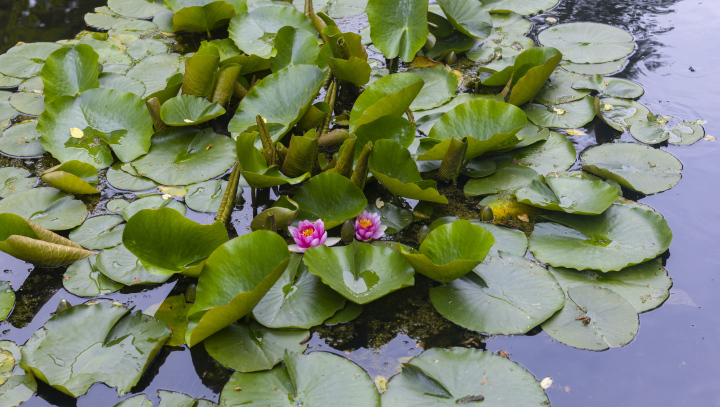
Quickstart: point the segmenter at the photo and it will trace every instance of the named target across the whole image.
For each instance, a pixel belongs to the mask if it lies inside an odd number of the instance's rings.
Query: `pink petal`
[[[385,232],[385,231],[387,228],[387,226],[382,226],[378,228],[378,229],[372,236],[373,239],[378,239],[383,236],[384,236]]]
[[[309,244],[310,247],[315,247],[319,245],[320,243],[320,239],[318,238],[314,238]]]
[[[319,219],[315,221],[314,228],[316,231],[316,233],[321,234],[325,232],[324,226],[324,222],[320,219]]]
[[[321,235],[319,244],[322,245],[327,241],[327,232],[324,232],[322,236]]]

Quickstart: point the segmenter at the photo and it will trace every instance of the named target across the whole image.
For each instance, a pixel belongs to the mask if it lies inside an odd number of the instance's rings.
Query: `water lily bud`
[[[489,206],[485,206],[482,210],[481,217],[481,221],[493,221],[494,219],[494,215],[492,210]]]
[[[195,302],[196,296],[197,284],[192,283],[188,286],[186,290],[185,297],[187,302]]]
[[[430,230],[428,226],[424,225],[425,226],[422,226],[418,232],[417,239],[419,244],[421,244],[427,236],[429,234]]]
[[[445,63],[449,65],[456,63],[458,59],[456,54],[454,54],[456,53],[452,51],[448,53],[445,58]]]
[[[343,225],[341,229],[341,240],[347,243],[351,243],[353,240],[355,233],[355,226],[353,221],[351,220],[346,220]]]
[[[58,313],[65,310],[70,308],[72,306],[64,299],[62,299],[58,304],[56,311],[56,313]]]

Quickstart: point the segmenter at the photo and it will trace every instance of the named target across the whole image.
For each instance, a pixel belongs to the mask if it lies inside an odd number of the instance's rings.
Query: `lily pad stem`
[[[236,164],[231,173],[225,193],[221,202],[221,204],[215,220],[226,225],[230,218],[235,205],[235,200],[236,198],[241,170],[239,163]]]

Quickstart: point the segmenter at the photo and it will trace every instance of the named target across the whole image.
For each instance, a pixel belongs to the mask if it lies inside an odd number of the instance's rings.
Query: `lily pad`
[[[187,303],[184,295],[174,295],[166,298],[156,311],[153,317],[165,322],[172,331],[172,335],[165,344],[168,346],[180,346],[185,344],[185,334],[187,326],[187,313],[193,304]]]
[[[31,398],[37,392],[37,384],[33,374],[29,373],[24,374],[13,374],[0,388],[0,402],[9,407],[17,407]]]
[[[361,367],[342,357],[327,352],[315,352],[305,355],[286,352],[284,358],[284,364],[266,372],[250,373],[235,372],[223,389],[219,399],[222,406],[248,406],[253,407],[291,405],[302,404],[315,407],[328,407],[341,405],[348,407],[380,407],[380,398],[376,388],[369,376]],[[236,387],[243,391],[235,391]],[[267,391],[270,387],[274,391]]]
[[[486,38],[490,33],[493,27],[493,23],[487,10],[483,8],[483,4],[473,0],[440,0],[438,3],[450,23],[460,32],[471,37],[481,39]]]
[[[535,180],[526,186],[513,192],[519,202],[550,210],[583,215],[597,215],[603,213],[618,197],[618,191],[614,186],[599,180],[591,180],[566,175],[562,174],[550,174],[545,177],[545,183]]]
[[[182,95],[170,99],[163,104],[160,113],[163,122],[171,126],[190,126],[203,123],[225,114],[225,109],[217,103],[212,103],[202,97],[190,95]]]
[[[176,200],[169,197],[165,198],[160,195],[151,195],[133,202],[126,206],[122,210],[122,216],[126,221],[142,210],[147,209],[153,209],[155,210],[166,207],[175,210],[184,216],[187,209],[184,205]]]
[[[487,195],[505,191],[514,190],[525,186],[536,180],[541,181],[541,175],[531,168],[522,166],[511,165],[499,169],[494,173],[488,177],[477,179],[472,179],[467,182],[464,188],[464,195],[469,196]]]
[[[35,332],[22,349],[22,358],[21,367],[34,373],[36,377],[60,391],[73,397],[85,394],[93,383],[102,382],[111,387],[117,387],[118,395],[124,395],[135,385],[168,338],[171,333],[165,324],[138,311],[131,313],[123,307],[108,303],[101,303],[94,305],[78,305],[57,313],[46,322],[44,328]]]
[[[5,154],[18,157],[34,157],[46,153],[41,143],[41,135],[36,131],[37,124],[37,120],[31,120],[14,125],[4,130],[0,139],[0,151]]]
[[[293,198],[299,205],[301,213],[297,218],[302,219],[320,219],[324,220],[326,231],[342,224],[345,220],[353,218],[360,214],[368,204],[363,192],[348,179],[336,173],[327,172],[312,178],[299,189]]]
[[[42,227],[51,230],[67,230],[79,225],[84,221],[88,214],[88,210],[82,202],[73,199],[72,195],[53,188],[44,187],[26,190],[12,195],[0,201],[0,213],[12,213],[23,217]]]
[[[20,112],[28,115],[37,116],[43,113],[46,108],[45,102],[46,98],[43,94],[23,92],[19,92],[13,94],[8,101],[13,108]]]
[[[274,73],[281,69],[291,65],[300,65],[304,64],[311,65],[316,65],[320,54],[320,48],[317,41],[316,35],[303,29],[297,29],[291,26],[281,27],[274,40],[274,46],[278,53],[271,59],[271,68]]]
[[[114,405],[113,407],[152,407],[152,403],[144,394],[140,394],[128,398]]]
[[[694,122],[682,122],[672,125],[667,122],[672,118],[667,116],[663,117],[650,114],[647,119],[647,121],[637,122],[630,127],[630,134],[637,140],[647,144],[657,144],[667,140],[670,144],[681,145],[691,145],[703,138],[705,134],[704,129],[701,125]]]
[[[78,44],[90,45],[98,55],[98,60],[97,62],[104,66],[102,72],[126,73],[132,63],[132,59],[125,50],[127,45],[119,41],[105,41],[89,38],[81,40]]]
[[[65,47],[57,50],[48,57],[40,75],[43,81],[45,101],[49,104],[58,97],[65,96],[74,96],[87,90],[98,87],[98,62],[99,56],[90,45],[78,44],[72,47]]]
[[[367,13],[370,26],[370,35],[373,43],[389,60],[399,56],[404,62],[410,62],[414,59],[417,52],[422,48],[426,41],[429,33],[427,22],[428,2],[423,0],[408,0],[400,2],[392,0],[369,0],[367,6]]]
[[[639,103],[631,100],[612,98],[603,98],[598,100],[598,116],[610,126],[619,131],[627,131],[633,124],[646,121],[650,112],[646,107]]]
[[[590,91],[582,88],[576,88],[575,84],[586,79],[584,76],[569,72],[563,69],[556,69],[550,76],[535,97],[535,100],[543,104],[559,104],[566,103],[581,99],[589,95]]]
[[[0,321],[4,321],[8,316],[14,307],[15,301],[15,293],[10,286],[9,282],[5,281],[0,281]]]
[[[406,148],[410,146],[415,140],[415,129],[409,121],[400,116],[383,116],[369,123],[364,124],[356,128],[354,132],[356,139],[355,161],[357,161],[363,149],[368,142],[374,143],[378,140],[383,139],[393,140]]]
[[[10,125],[10,120],[21,113],[11,106],[9,99],[13,93],[5,91],[0,91],[0,129],[4,129],[6,127]]]
[[[106,175],[106,179],[110,186],[119,190],[136,191],[144,191],[155,188],[158,184],[147,178],[139,176],[137,170],[130,164],[125,164],[118,162],[108,169]]]
[[[307,348],[307,344],[300,344],[310,335],[308,330],[288,330],[270,329],[254,322],[249,325],[233,324],[214,334],[203,342],[208,354],[223,366],[245,373],[269,370],[282,361],[286,351],[301,353]]]
[[[124,287],[124,285],[113,281],[109,279],[96,268],[95,264],[96,260],[94,255],[91,257],[77,261],[71,265],[63,275],[63,287],[72,294],[83,297],[94,297],[109,294],[117,291]]]
[[[141,81],[145,86],[146,90],[143,97],[147,97],[166,88],[168,79],[172,77],[176,74],[184,72],[184,65],[182,56],[178,54],[172,53],[170,54],[159,54],[146,57],[141,60],[126,73],[128,77]]]
[[[36,43],[21,43],[11,48],[4,54],[0,55],[0,72],[1,74],[17,78],[31,78],[38,75],[43,68],[46,59],[55,51],[63,47],[58,43],[38,42]]]
[[[296,254],[291,256],[291,260],[285,272],[256,306],[253,311],[254,318],[263,325],[270,328],[299,328],[308,329],[321,324],[342,308],[346,302],[344,298],[328,286],[322,283],[318,277],[310,273],[307,267],[302,262],[302,256]],[[300,352],[305,349],[292,350]],[[266,368],[271,368],[274,364]]]
[[[96,269],[112,280],[130,286],[135,285],[146,284],[163,283],[168,280],[171,276],[159,276],[148,273],[138,258],[122,245],[112,248],[103,250],[98,254],[95,265]]]
[[[447,198],[437,192],[437,183],[433,180],[423,180],[416,165],[407,149],[394,141],[381,139],[376,141],[369,162],[369,170],[377,180],[395,196],[402,196],[407,198],[440,203],[448,203]]]
[[[23,82],[23,78],[16,78],[9,76],[4,75],[0,72],[0,88],[13,88],[19,85]]]
[[[404,72],[386,76],[370,84],[356,100],[350,114],[349,123],[351,132],[362,125],[389,115],[399,116],[405,113],[424,86],[424,80],[417,75]]]
[[[136,62],[144,57],[159,54],[163,54],[167,53],[169,48],[167,44],[159,40],[148,38],[135,41],[128,46],[127,52]]]
[[[125,225],[123,217],[116,215],[102,215],[87,219],[82,225],[72,230],[69,235],[69,239],[77,243],[90,250],[99,250],[119,246],[122,242],[122,236]]]
[[[493,11],[497,13],[514,12],[526,16],[540,13],[553,8],[559,3],[559,0],[487,0],[482,3],[489,11]]]
[[[632,99],[640,97],[644,94],[644,89],[640,85],[628,80],[617,78],[607,78],[596,74],[591,77],[582,79],[577,81],[572,84],[572,89],[591,90],[596,91],[601,94],[611,97]]]
[[[168,208],[163,208],[155,210],[142,210],[129,219],[123,234],[123,244],[134,254],[138,257],[148,272],[159,276],[181,273],[193,276],[199,275],[203,267],[203,261],[217,248],[228,241],[227,231],[222,223],[216,222],[211,225],[201,225],[185,217],[176,211]]]
[[[114,89],[122,92],[135,94],[139,97],[143,96],[145,92],[145,85],[140,81],[120,74],[112,73],[103,73],[99,75],[99,87],[106,89]]]
[[[543,324],[543,330],[556,340],[573,347],[598,351],[610,348],[624,346],[633,340],[639,328],[639,322],[637,314],[632,305],[612,290],[595,286],[581,286],[568,289],[566,293],[567,298],[563,309]]]
[[[621,70],[627,64],[628,60],[624,58],[616,61],[612,61],[601,63],[597,63],[579,64],[568,61],[561,62],[561,67],[570,72],[585,75],[593,75],[597,74],[602,75],[608,75],[613,74]]]
[[[109,9],[121,16],[131,18],[140,19],[151,18],[160,13],[167,11],[161,0],[108,0],[108,5]]]
[[[494,95],[462,94],[456,96],[447,103],[437,108],[413,113],[417,125],[417,129],[427,135],[431,130],[435,123],[446,113],[459,105],[472,100],[495,98]]]
[[[564,59],[576,63],[601,63],[623,59],[635,50],[634,37],[626,31],[610,25],[587,22],[576,22],[553,26],[539,33],[538,40],[542,45],[556,48],[562,52]]]
[[[274,39],[279,30],[285,26],[289,26],[313,33],[317,32],[309,18],[295,8],[287,7],[266,6],[256,8],[248,12],[239,13],[231,19],[228,30],[229,36],[235,43],[239,49],[249,55],[253,54],[263,58],[273,57],[277,51],[273,46]]]
[[[560,172],[565,171],[574,165],[577,158],[577,154],[573,144],[569,141],[565,135],[551,131],[547,140],[538,142],[529,146],[514,150],[510,152],[515,161],[519,165],[528,167],[534,169],[538,174],[545,175],[554,172]]]
[[[367,212],[380,214],[382,225],[387,226],[385,233],[390,234],[396,233],[402,230],[413,222],[414,218],[412,211],[399,207],[391,203],[386,202],[379,208],[374,204],[369,204],[366,209]]]
[[[83,162],[72,160],[51,168],[43,172],[42,177],[43,181],[52,187],[75,194],[97,194],[101,192],[96,189],[98,183],[98,170],[93,166]]]
[[[257,115],[262,116],[265,120],[273,141],[277,141],[288,132],[305,114],[316,97],[326,78],[326,73],[317,67],[308,65],[292,65],[266,77],[254,86],[243,99],[228,126],[228,130],[233,133],[243,133],[250,128],[257,125],[256,119]],[[286,9],[283,7],[272,7],[279,9]]]
[[[199,31],[207,33],[227,25],[231,18],[235,16],[236,12],[236,8],[233,1],[199,0],[167,0],[163,3],[174,12],[173,23],[173,28],[175,32],[184,31]],[[243,6],[243,10],[237,11],[246,11],[245,1],[237,2]]]
[[[527,118],[535,124],[542,127],[559,128],[569,129],[581,127],[592,121],[596,114],[594,101],[592,97],[588,96],[581,99],[571,102],[554,105],[531,104],[522,110],[527,114]]]
[[[185,197],[185,204],[191,209],[198,212],[202,212],[215,213],[219,210],[228,182],[220,179],[216,179],[199,183],[189,187],[188,191]]]
[[[281,276],[289,261],[289,253],[286,242],[278,234],[268,231],[255,231],[232,240],[217,248],[206,261],[203,271],[199,278],[195,303],[188,313],[188,329],[186,333],[186,340],[189,346],[193,346],[251,312],[256,305]],[[255,255],[262,251],[262,256]]]
[[[440,226],[430,232],[420,246],[419,251],[409,250],[399,246],[401,252],[416,271],[422,274],[441,282],[448,283],[466,274],[484,260],[495,240],[492,234],[483,228],[464,220],[457,221]],[[452,251],[445,249],[452,247]]]
[[[23,168],[17,167],[5,167],[0,169],[0,198],[6,198],[11,195],[17,193],[33,188],[38,179],[30,176],[29,171]]]
[[[396,249],[370,245],[356,241],[347,246],[330,248],[326,246],[319,246],[310,248],[305,252],[304,261],[311,273],[321,278],[323,282],[349,300],[359,304],[366,304],[392,292],[405,287],[414,285],[414,272],[410,265]]]
[[[208,180],[222,175],[232,167],[236,159],[235,148],[235,143],[231,138],[217,134],[210,128],[202,131],[192,128],[183,128],[179,129],[168,129],[153,135],[152,146],[148,154],[132,163],[139,175],[149,178],[163,185],[186,185]]]
[[[410,109],[414,111],[419,110],[426,110],[436,108],[444,104],[454,97],[459,85],[459,79],[453,72],[441,67],[436,67],[432,68],[416,69],[407,71],[419,76],[425,81],[422,89],[410,106]]]
[[[543,216],[554,223],[537,223],[529,242],[529,249],[538,260],[556,267],[566,267],[581,270],[599,270],[604,272],[615,271],[656,258],[668,248],[672,237],[672,233],[665,220],[660,214],[648,208],[635,207],[621,201],[614,204],[600,215],[588,216],[559,213],[549,213]]]
[[[549,404],[547,396],[538,382],[532,374],[514,362],[490,352],[469,348],[455,348],[446,349],[436,348],[427,351],[405,363],[400,374],[392,378],[388,384],[388,391],[382,395],[382,405],[386,407],[415,406],[454,406],[466,404],[484,404],[488,406],[545,406]]]
[[[588,149],[581,156],[582,165],[584,170],[599,176],[612,180],[625,187],[646,194],[652,194],[664,191],[673,187],[681,180],[680,172],[683,167],[679,160],[665,151],[634,143],[610,143]]]
[[[76,160],[88,163],[99,169],[109,167],[113,162],[112,152],[123,162],[129,162],[147,153],[150,146],[150,139],[154,132],[151,118],[145,103],[135,95],[107,89],[91,89],[74,98],[68,97],[60,97],[48,106],[46,111],[40,116],[37,130],[41,133],[43,147],[61,162]]]

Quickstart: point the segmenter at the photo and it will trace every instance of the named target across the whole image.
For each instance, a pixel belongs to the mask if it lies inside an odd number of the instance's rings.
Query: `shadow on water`
[[[684,162],[683,180],[673,190],[654,196],[627,195],[659,210],[667,219],[675,235],[669,252],[663,259],[674,282],[670,299],[660,309],[640,315],[641,327],[635,340],[623,348],[600,352],[580,350],[558,343],[537,328],[527,335],[486,337],[451,324],[437,313],[428,301],[428,289],[435,283],[421,276],[416,277],[416,285],[367,305],[359,318],[351,323],[314,329],[309,345],[310,351],[328,351],[350,358],[367,370],[371,377],[393,375],[403,361],[429,347],[470,346],[495,352],[503,350],[537,377],[553,377],[553,385],[547,391],[554,407],[621,405],[626,406],[720,406],[720,396],[715,383],[720,375],[720,347],[716,346],[720,333],[719,258],[716,252],[720,210],[715,203],[720,199],[720,182],[716,176],[720,142],[702,141],[691,147],[662,146]],[[557,8],[534,18],[536,33],[547,26],[545,18],[552,16],[562,22],[589,21],[610,24],[627,30],[635,36],[638,47],[618,76],[639,82],[647,91],[640,101],[656,114],[673,115],[686,120],[705,119],[707,133],[720,138],[720,114],[715,102],[720,90],[720,47],[715,40],[720,37],[720,3],[712,0],[605,0],[565,0]],[[84,28],[83,15],[107,0],[76,1],[60,0],[0,1],[0,53],[20,41],[54,41],[71,37]],[[24,343],[50,316],[61,298],[76,304],[85,301],[62,290],[62,271],[36,268],[0,253],[1,279],[11,280],[18,289],[18,306],[24,308],[1,326],[2,338]],[[134,390],[157,402],[157,390],[173,390],[216,401],[230,373],[211,359],[201,346],[193,348],[165,348]],[[25,406],[112,406],[118,401],[115,390],[98,384],[77,401],[67,398],[48,386],[40,384],[38,393]],[[158,287],[124,290],[105,297],[143,310],[172,294],[183,293],[187,282],[179,279]],[[598,143],[632,139],[599,125],[586,138],[572,137],[578,151]],[[232,225],[238,235],[247,233],[253,214],[249,190],[244,191],[245,204],[233,214]],[[265,207],[278,196],[276,191],[256,199]],[[188,216],[200,222],[208,220],[207,215],[188,212]],[[364,23],[354,20],[342,24],[362,28]],[[417,231],[411,228],[405,238]]]

